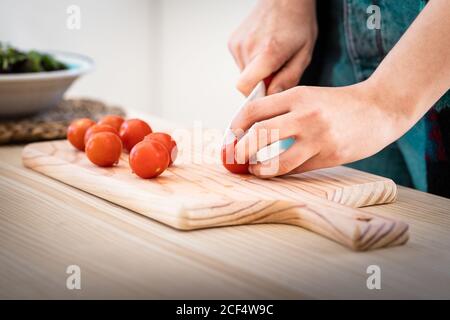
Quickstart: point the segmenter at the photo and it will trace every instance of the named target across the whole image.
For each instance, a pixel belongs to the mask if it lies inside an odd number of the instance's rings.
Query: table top
[[[298,227],[274,224],[226,227],[186,232],[174,229],[25,168],[21,165],[21,153],[23,146],[0,147],[0,298],[75,299],[108,298],[241,299],[356,298],[383,299],[396,298],[450,298],[450,200],[403,187],[399,187],[399,197],[396,203],[366,208],[362,210],[403,220],[410,225],[410,241],[404,246],[359,253]],[[68,278],[67,268],[72,265],[79,266],[81,271],[81,290],[70,290],[65,286]],[[367,281],[370,276],[366,269],[373,264],[380,268],[381,289],[368,290]]]

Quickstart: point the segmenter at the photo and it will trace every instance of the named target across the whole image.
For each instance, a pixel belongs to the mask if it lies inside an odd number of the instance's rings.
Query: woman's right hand
[[[258,4],[238,28],[233,33],[229,41],[229,48],[238,66],[242,71],[236,87],[247,97],[258,82],[277,72],[268,89],[268,94],[281,92],[297,85],[304,71],[310,62],[318,32],[316,17],[315,0],[259,0]]]

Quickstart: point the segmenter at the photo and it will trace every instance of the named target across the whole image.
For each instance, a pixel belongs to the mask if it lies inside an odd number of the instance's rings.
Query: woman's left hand
[[[234,120],[230,128],[237,134],[247,131],[237,144],[235,158],[238,163],[245,163],[254,158],[257,151],[275,141],[291,137],[295,138],[295,143],[287,150],[275,158],[259,163],[250,163],[250,172],[259,177],[270,177],[306,171],[348,163],[368,157],[376,153],[400,137],[413,123],[401,112],[402,106],[385,102],[394,100],[380,98],[376,93],[383,89],[368,80],[356,85],[336,88],[316,87],[296,87],[281,93],[265,97],[251,102],[244,107]],[[396,103],[401,104],[400,99]]]

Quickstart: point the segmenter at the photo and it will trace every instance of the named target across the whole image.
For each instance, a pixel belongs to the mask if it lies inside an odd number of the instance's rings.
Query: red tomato
[[[110,132],[116,134],[118,137],[119,135],[119,134],[116,129],[109,125],[103,124],[96,124],[88,129],[85,134],[84,139],[85,144],[87,144],[88,141],[94,134],[102,132]]]
[[[145,179],[152,178],[156,177],[166,170],[169,165],[170,158],[167,149],[163,144],[158,141],[154,140],[144,141],[140,142],[134,146],[130,153],[129,158],[130,166],[134,173],[140,177]]]
[[[104,124],[112,126],[114,128],[119,132],[121,126],[124,121],[124,118],[118,115],[108,115],[104,117],[97,123],[100,124]]]
[[[122,143],[120,139],[116,134],[109,132],[100,132],[92,136],[88,141],[86,145],[86,155],[90,161],[98,166],[103,167],[107,167],[112,166],[118,162],[122,151]]]
[[[83,118],[81,119],[77,119],[72,122],[68,128],[67,133],[67,138],[72,145],[76,148],[82,151],[84,151],[85,145],[84,138],[86,131],[92,126],[96,123],[92,120],[87,118]]]
[[[144,141],[156,140],[163,144],[167,149],[170,156],[170,161],[169,166],[173,164],[173,163],[176,159],[178,151],[176,142],[175,142],[169,134],[160,132],[155,132],[157,133],[152,133],[146,136],[145,135]]]
[[[152,133],[151,127],[145,122],[139,119],[131,119],[126,121],[121,125],[120,132],[120,137],[125,148],[129,153],[133,147],[138,143],[142,141],[146,135]]]
[[[249,165],[248,163],[244,164],[238,164],[235,159],[235,147],[237,143],[237,140],[235,140],[234,143],[230,143],[222,147],[222,151],[221,153],[223,166],[229,171],[236,174],[245,174],[249,173],[248,169]]]

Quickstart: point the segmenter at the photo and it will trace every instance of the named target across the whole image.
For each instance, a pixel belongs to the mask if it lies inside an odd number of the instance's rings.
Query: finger
[[[245,64],[240,51],[238,52],[236,52],[235,55],[233,55],[235,62],[238,67],[240,72],[242,72],[244,70],[245,66]]]
[[[310,171],[320,169],[336,166],[342,164],[336,162],[328,157],[324,157],[319,153],[313,157],[296,168],[290,173],[294,174],[297,173],[301,173]]]
[[[238,142],[235,149],[235,158],[238,163],[247,163],[251,159],[256,156],[256,153],[261,149],[279,140],[294,136],[298,129],[293,125],[287,125],[291,122],[289,114],[285,114],[265,121],[255,123],[248,131]]]
[[[310,56],[308,50],[300,50],[297,54],[292,57],[276,74],[273,79],[267,91],[268,95],[281,92],[288,89],[298,85],[301,77],[304,71],[310,62]]]
[[[259,54],[246,65],[238,81],[237,86],[238,90],[242,92],[246,96],[248,96],[256,85],[265,78],[269,76],[274,72],[278,70],[282,65],[284,61],[276,57],[272,54],[268,54],[266,50],[265,52]]]
[[[228,44],[228,48],[236,64],[240,70],[242,72],[245,66],[244,60],[243,58],[241,46],[240,42],[232,40],[229,40]]]
[[[260,163],[254,164],[250,164],[249,171],[256,176],[263,178],[268,178],[287,174],[315,155],[317,150],[311,145],[304,144],[300,141],[298,141],[287,150],[279,155],[279,156]]]
[[[233,120],[230,127],[233,132],[237,130],[246,131],[255,123],[275,117],[289,112],[290,108],[289,93],[286,92],[257,99],[246,104],[238,113]]]

